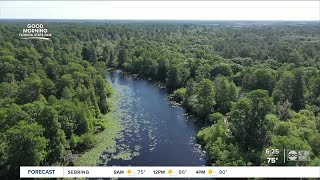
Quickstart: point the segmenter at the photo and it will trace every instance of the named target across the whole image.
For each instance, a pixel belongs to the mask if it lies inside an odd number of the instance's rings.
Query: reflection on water
[[[185,110],[180,107],[173,107],[166,99],[166,91],[157,87],[149,81],[133,79],[129,77],[125,77],[120,71],[110,73],[109,80],[118,93],[119,97],[117,112],[123,125],[123,129],[120,136],[117,140],[117,147],[115,152],[105,151],[100,158],[99,166],[125,166],[129,165],[134,166],[200,166],[205,165],[206,161],[205,153],[201,149],[196,143],[195,138],[198,128],[194,118],[187,116]]]

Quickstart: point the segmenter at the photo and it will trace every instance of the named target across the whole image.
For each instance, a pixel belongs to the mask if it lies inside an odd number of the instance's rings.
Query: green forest
[[[267,165],[265,161],[265,150],[273,148],[307,150],[312,152],[311,161],[298,163],[294,162],[280,162],[274,165],[320,165],[320,27],[318,22],[300,23],[249,23],[179,22],[156,22],[104,21],[100,22],[43,22],[52,34],[51,40],[20,40],[18,35],[27,24],[22,22],[1,22],[0,27],[0,105],[0,177],[18,176],[19,165],[69,165],[68,155],[82,152],[95,146],[95,135],[105,129],[107,125],[104,117],[110,110],[111,105],[110,98],[113,92],[112,86],[106,81],[106,70],[111,69],[120,69],[145,79],[149,79],[164,86],[170,94],[169,98],[185,107],[189,113],[195,115],[204,128],[198,132],[197,139],[209,156],[210,164],[222,166],[251,165]]]

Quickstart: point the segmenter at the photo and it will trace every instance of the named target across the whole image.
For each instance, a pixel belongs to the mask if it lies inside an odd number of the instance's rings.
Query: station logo
[[[22,33],[19,33],[19,37],[22,39],[33,39],[50,40],[51,35],[53,34],[49,33],[47,28],[45,28],[43,24],[27,24],[26,28],[22,29]]]
[[[287,160],[290,161],[310,161],[310,155],[311,155],[309,151],[303,150],[288,150],[287,155]]]

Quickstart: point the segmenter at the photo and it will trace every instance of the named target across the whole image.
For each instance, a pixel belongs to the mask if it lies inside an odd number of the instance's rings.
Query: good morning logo
[[[48,33],[48,29],[44,28],[44,25],[42,24],[27,24],[27,27],[22,30],[22,33],[19,33],[19,37],[21,37],[21,39],[35,39],[50,40],[50,36],[51,38],[52,34]]]

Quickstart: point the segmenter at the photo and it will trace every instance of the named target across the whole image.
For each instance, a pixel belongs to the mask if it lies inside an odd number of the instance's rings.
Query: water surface
[[[124,128],[121,132],[121,137],[117,139],[117,148],[116,152],[110,153],[106,152],[101,156],[99,165],[106,166],[125,166],[129,165],[134,166],[201,166],[206,164],[206,158],[205,154],[197,144],[195,140],[196,134],[199,128],[195,122],[195,118],[187,116],[186,111],[180,107],[173,107],[166,98],[167,94],[165,90],[155,86],[151,81],[135,79],[126,76],[120,71],[115,71],[110,73],[108,78],[119,95],[118,110],[117,110]]]

